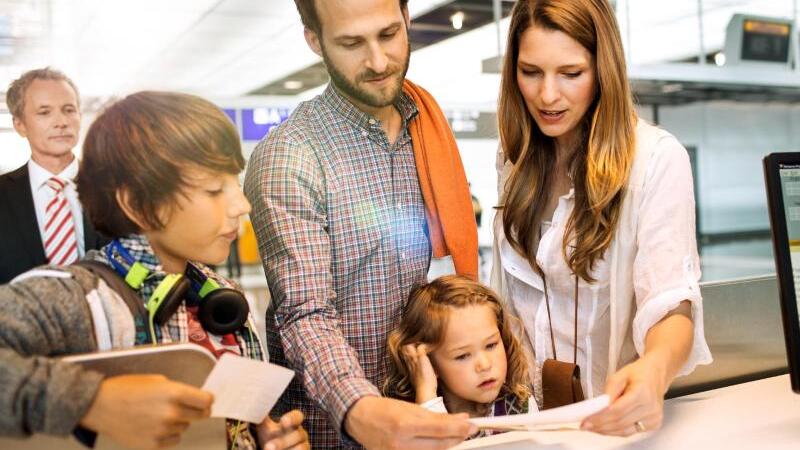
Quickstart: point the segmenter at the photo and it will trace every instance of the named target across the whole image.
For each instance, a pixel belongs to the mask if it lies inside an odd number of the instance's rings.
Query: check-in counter
[[[793,450],[800,448],[800,396],[792,394],[788,375],[774,377],[670,399],[665,402],[665,421],[660,431],[639,434],[626,438],[606,436],[580,431],[512,432],[466,442],[454,450],[482,449],[503,450],[569,450],[573,449],[616,450]]]
[[[676,379],[668,393],[664,411],[665,416],[663,428],[659,431],[620,438],[579,431],[514,432],[466,442],[457,449],[534,449],[565,450],[570,449],[703,450],[800,449],[800,396],[791,392],[787,366],[777,282],[775,275],[701,284],[704,303],[705,334],[714,358],[712,365],[699,367],[692,375]]]

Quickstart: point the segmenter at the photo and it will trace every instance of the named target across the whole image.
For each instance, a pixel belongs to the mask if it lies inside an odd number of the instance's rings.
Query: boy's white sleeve
[[[423,408],[432,412],[443,413],[447,414],[448,412],[445,406],[443,401],[443,397],[440,396],[425,402],[419,405]]]

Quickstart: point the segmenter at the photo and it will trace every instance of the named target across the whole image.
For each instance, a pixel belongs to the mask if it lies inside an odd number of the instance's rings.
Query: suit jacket
[[[42,238],[39,231],[29,177],[28,164],[8,173],[0,176],[0,284],[5,284],[19,274],[39,265],[48,264],[44,251]],[[84,245],[85,250],[98,249],[108,241],[97,233],[84,211],[83,215]]]

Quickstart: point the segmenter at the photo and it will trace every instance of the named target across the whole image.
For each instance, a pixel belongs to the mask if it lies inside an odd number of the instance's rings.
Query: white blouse
[[[711,357],[703,331],[702,303],[698,283],[700,276],[699,259],[696,247],[693,184],[688,154],[678,141],[668,133],[640,120],[637,126],[637,154],[641,175],[640,186],[635,186],[637,175],[632,172],[629,190],[636,193],[625,196],[622,223],[635,225],[618,227],[614,243],[593,269],[594,284],[579,281],[577,355],[584,392],[587,398],[603,394],[607,376],[642,354],[647,331],[684,300],[691,301],[695,333],[691,354],[679,375],[691,373],[697,365],[711,363]],[[510,310],[521,322],[535,360],[534,388],[538,399],[541,395],[540,371],[544,360],[553,357],[542,279],[532,268],[526,259],[512,248],[503,233],[502,219],[499,213],[495,226],[495,260],[502,268],[493,275],[493,283],[501,292]],[[558,360],[573,362],[574,322],[574,278],[562,254],[562,246],[566,223],[574,207],[574,190],[560,198],[551,222],[544,227],[536,258],[546,277],[552,318],[553,332]],[[618,302],[628,302],[629,318],[623,317],[626,309],[618,307],[612,312],[612,292],[617,292]],[[632,283],[631,289],[616,285],[612,288],[612,266],[621,274],[613,277],[616,284]],[[500,169],[503,185],[507,176],[510,162]],[[620,263],[623,259],[631,260],[632,264]],[[617,336],[624,336],[624,342],[618,342]]]

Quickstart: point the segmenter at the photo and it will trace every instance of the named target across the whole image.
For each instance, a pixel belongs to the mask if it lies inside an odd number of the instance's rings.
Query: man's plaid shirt
[[[412,100],[403,94],[395,104],[403,119],[402,133],[391,146],[379,122],[347,101],[330,85],[322,95],[300,105],[286,122],[275,129],[257,146],[249,161],[244,190],[253,206],[252,218],[272,298],[267,314],[267,340],[271,361],[295,370],[298,374],[275,408],[276,415],[298,407],[304,413],[313,448],[342,448],[354,442],[340,435],[347,410],[363,396],[377,395],[386,375],[386,338],[398,323],[409,292],[415,284],[424,281],[430,263],[431,247],[427,236],[424,209],[408,126],[418,111]]]

